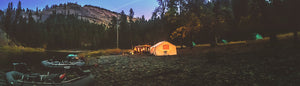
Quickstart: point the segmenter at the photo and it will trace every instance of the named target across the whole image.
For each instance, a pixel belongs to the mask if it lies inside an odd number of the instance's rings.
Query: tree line
[[[50,49],[92,49],[107,48],[111,48],[112,46],[104,44],[110,44],[109,34],[110,30],[106,30],[107,26],[103,24],[97,24],[91,23],[87,20],[81,19],[76,15],[72,15],[56,14],[55,9],[45,22],[40,22],[39,18],[34,18],[34,16],[40,15],[38,10],[35,11],[31,10],[22,10],[20,0],[16,9],[13,8],[12,2],[9,3],[5,15],[2,14],[2,23],[4,27],[4,31],[8,34],[8,37],[14,44],[23,46],[32,47],[38,47]]]
[[[269,36],[271,43],[276,43],[277,39],[276,34],[287,32],[294,32],[295,40],[298,40],[297,35],[297,31],[299,31],[299,22],[296,22],[299,20],[297,8],[299,8],[299,1],[295,0],[209,0],[211,1],[203,0],[157,0],[159,5],[153,13],[154,17],[158,15],[160,21],[163,22],[161,29],[166,29],[171,40],[182,45],[191,45],[191,42],[202,43],[209,43],[213,46],[217,46],[217,43],[223,40],[227,40],[231,41],[238,40],[246,40],[253,39],[256,33],[261,34],[265,36]]]
[[[192,46],[192,41],[198,44],[203,43],[210,43],[212,47],[217,46],[217,43],[223,40],[233,41],[236,40],[245,40],[254,39],[254,34],[258,33],[264,36],[269,36],[271,43],[276,43],[277,39],[276,34],[287,32],[294,32],[294,39],[298,40],[297,35],[297,31],[299,31],[299,17],[296,16],[300,14],[297,10],[299,1],[295,0],[212,0],[208,1],[206,0],[157,0],[159,6],[153,12],[151,19],[147,20],[143,16],[140,18],[134,18],[134,12],[131,8],[128,15],[123,11],[116,16],[112,18],[109,25],[91,23],[84,19],[80,19],[77,15],[56,14],[55,11],[45,22],[40,22],[32,17],[34,15],[38,15],[39,11],[25,10],[21,8],[21,2],[18,3],[17,9],[13,8],[12,3],[9,3],[6,12],[0,10],[1,24],[5,27],[4,30],[12,41],[20,45],[32,47],[41,47],[49,49],[88,49],[111,48],[116,48],[117,38],[117,30],[119,33],[119,48],[131,48],[136,45],[141,44],[152,44],[164,40],[170,41],[177,45],[181,45]],[[49,7],[47,5],[45,9],[50,9],[58,6],[56,5]],[[27,13],[27,17],[22,17],[22,13]],[[76,3],[72,3],[71,5],[76,5]],[[68,6],[64,4],[63,6]]]

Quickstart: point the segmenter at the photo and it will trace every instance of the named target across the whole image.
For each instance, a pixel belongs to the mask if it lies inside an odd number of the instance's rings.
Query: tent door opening
[[[164,54],[167,55],[167,51],[164,51]]]

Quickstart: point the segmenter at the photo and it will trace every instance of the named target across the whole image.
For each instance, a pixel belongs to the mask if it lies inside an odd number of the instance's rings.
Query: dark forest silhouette
[[[13,8],[12,3],[9,3],[6,11],[0,11],[1,23],[5,28],[1,28],[6,32],[13,43],[24,46],[33,47],[40,47],[50,49],[95,49],[116,48],[116,31],[118,27],[120,34],[119,46],[123,49],[128,48],[132,48],[132,46],[140,44],[152,44],[164,40],[170,41],[177,45],[181,45],[192,46],[192,42],[198,43],[210,43],[212,47],[217,46],[217,43],[223,40],[233,41],[238,40],[245,40],[254,39],[255,33],[259,33],[270,38],[270,43],[276,44],[277,39],[276,34],[288,32],[294,32],[295,36],[295,44],[297,41],[297,31],[299,31],[299,20],[297,8],[300,8],[299,0],[271,0],[268,2],[264,0],[212,0],[208,2],[204,0],[157,0],[159,7],[156,8],[152,15],[151,19],[147,20],[143,17],[133,21],[134,12],[133,8],[129,10],[130,14],[126,15],[123,10],[120,14],[119,18],[113,17],[109,25],[91,23],[86,20],[78,18],[78,15],[66,15],[53,13],[46,21],[42,22],[33,18],[32,15],[40,16],[39,11],[27,10],[21,8],[21,2],[19,2],[17,8]],[[55,5],[51,7],[47,6],[43,9],[50,9],[59,6]],[[60,6],[77,5],[74,3],[68,3]],[[24,13],[29,14],[25,17],[22,17]]]

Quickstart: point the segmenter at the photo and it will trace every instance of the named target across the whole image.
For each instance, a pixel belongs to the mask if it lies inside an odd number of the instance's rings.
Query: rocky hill
[[[39,12],[40,15],[36,15],[32,16],[37,20],[40,19],[42,22],[46,20],[53,12],[56,12],[56,14],[71,15],[77,15],[79,19],[85,19],[91,22],[91,23],[104,24],[108,25],[110,22],[112,18],[112,17],[116,17],[120,16],[120,14],[116,12],[111,11],[106,9],[94,6],[88,5],[83,6],[83,7],[77,4],[71,3],[69,3],[67,4],[54,5],[50,7],[52,8],[46,8]],[[134,17],[134,21],[136,20]]]

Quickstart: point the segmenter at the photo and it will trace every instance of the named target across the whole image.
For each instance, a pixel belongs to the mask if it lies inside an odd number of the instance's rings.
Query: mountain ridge
[[[51,8],[45,8],[41,11],[38,11],[38,13],[39,15],[34,14],[33,17],[36,21],[41,20],[39,21],[44,22],[52,13],[53,15],[55,11],[56,14],[70,15],[74,15],[78,16],[78,19],[82,19],[87,20],[91,23],[102,24],[109,25],[110,22],[113,17],[117,17],[118,18],[121,14],[117,12],[112,11],[107,9],[95,6],[90,5],[86,5],[82,6],[75,3],[68,3],[66,4],[52,5]],[[26,13],[22,15],[24,17],[28,16],[28,12],[26,15]],[[133,21],[135,21],[139,18],[133,18]],[[129,22],[129,17],[127,14],[127,19]]]

